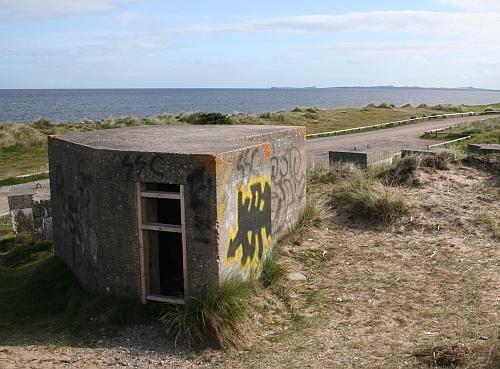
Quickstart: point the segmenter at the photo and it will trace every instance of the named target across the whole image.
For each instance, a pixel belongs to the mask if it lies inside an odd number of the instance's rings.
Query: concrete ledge
[[[489,154],[500,153],[500,144],[469,144],[468,147],[468,151],[470,154],[485,155]]]
[[[329,161],[330,165],[337,163],[343,162],[352,163],[363,168],[373,165],[389,164],[392,163],[394,158],[400,156],[400,154],[388,151],[380,150],[360,151],[352,150],[347,151],[329,151]]]
[[[427,149],[415,148],[410,148],[408,149],[403,149],[401,152],[401,157],[403,158],[407,156],[418,155],[438,155],[448,153],[452,154],[451,153],[451,151],[447,149],[440,149],[436,148],[432,149],[432,148]]]

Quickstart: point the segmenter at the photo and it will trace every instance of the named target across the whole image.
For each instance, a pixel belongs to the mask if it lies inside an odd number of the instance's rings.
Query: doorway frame
[[[179,192],[151,191],[147,191],[145,182],[136,182],[137,204],[138,232],[140,267],[140,294],[142,303],[145,304],[149,301],[154,301],[178,304],[184,304],[188,296],[188,285],[186,241],[185,212],[184,189],[184,185],[179,185]],[[181,233],[182,245],[183,293],[183,298],[151,294],[150,293],[149,245],[147,233],[151,231]],[[147,222],[147,198],[160,199],[176,199],[180,201],[180,225],[172,225]]]

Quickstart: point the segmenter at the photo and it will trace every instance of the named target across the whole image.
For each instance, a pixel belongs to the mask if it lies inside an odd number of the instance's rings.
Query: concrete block
[[[401,154],[388,151],[374,149],[376,150],[360,151],[355,150],[343,151],[329,151],[329,159],[330,165],[341,162],[345,162],[352,163],[359,166],[363,168],[373,165],[378,165],[389,164],[393,162],[394,158],[398,157]]]
[[[469,144],[468,147],[468,151],[470,154],[483,155],[498,153],[500,153],[500,144]]]
[[[175,278],[182,278],[184,299],[197,295],[209,285],[216,284],[228,274],[236,273],[246,277],[258,271],[273,244],[297,222],[305,206],[306,182],[305,129],[301,127],[263,126],[190,126],[153,126],[86,132],[52,137],[49,141],[49,157],[52,207],[44,209],[52,215],[55,253],[70,267],[85,288],[93,291],[147,299],[168,297],[165,286],[177,283]],[[167,261],[181,258],[182,270],[174,279],[158,260],[181,241],[177,234],[182,236],[182,255],[169,254]],[[176,223],[177,201],[180,201],[180,224]],[[172,270],[180,266],[172,265]]]
[[[8,200],[13,228],[16,234],[27,232],[33,234],[36,240],[49,240],[52,238],[51,221],[51,213],[50,190],[49,182],[46,180],[33,184],[31,183],[14,186],[8,192]]]

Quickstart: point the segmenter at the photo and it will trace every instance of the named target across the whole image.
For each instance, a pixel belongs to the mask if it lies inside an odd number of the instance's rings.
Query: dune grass
[[[253,292],[250,283],[236,276],[228,276],[218,285],[207,287],[199,296],[190,299],[189,304],[185,305],[166,305],[160,320],[164,325],[168,334],[172,336],[176,341],[181,340],[186,341],[189,347],[211,345],[222,348],[233,346],[240,346],[239,338],[241,338],[243,324],[250,306],[250,300]]]
[[[380,222],[391,223],[408,211],[408,207],[404,199],[396,190],[385,188],[378,190],[373,181],[365,172],[361,174],[340,182],[335,185],[331,197],[330,204],[335,208],[340,209],[348,214],[353,218],[371,222]]]
[[[418,116],[424,116],[461,111],[471,111],[500,110],[500,104],[469,106],[446,106],[442,105],[414,107],[408,104],[399,107],[386,103],[378,105],[370,104],[366,107],[355,109],[322,109],[315,107],[298,107],[288,111],[269,112],[258,115],[254,114],[238,114],[228,115],[217,113],[206,113],[202,112],[186,113],[176,116],[165,114],[153,117],[141,118],[132,116],[114,117],[99,121],[88,121],[77,123],[72,122],[56,124],[45,119],[41,119],[31,123],[22,124],[5,122],[0,124],[0,179],[21,175],[41,172],[47,170],[47,135],[85,131],[148,125],[205,124],[261,124],[305,126],[309,134],[342,129],[352,128],[386,122],[406,119]]]

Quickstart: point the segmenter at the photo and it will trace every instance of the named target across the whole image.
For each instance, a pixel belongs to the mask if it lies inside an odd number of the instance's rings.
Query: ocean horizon
[[[141,117],[199,111],[208,112],[219,112],[228,114],[239,113],[258,113],[281,110],[290,110],[297,106],[316,106],[320,108],[361,108],[371,103],[378,104],[385,102],[401,106],[409,103],[413,105],[425,104],[432,105],[444,104],[461,105],[491,104],[500,102],[500,91],[465,88],[456,89],[440,88],[382,87],[369,87],[292,88],[285,87],[263,88],[168,88],[72,89],[0,89],[0,122],[10,121],[15,122],[30,122],[37,119],[45,118],[55,122],[98,120],[114,117],[130,115]]]

